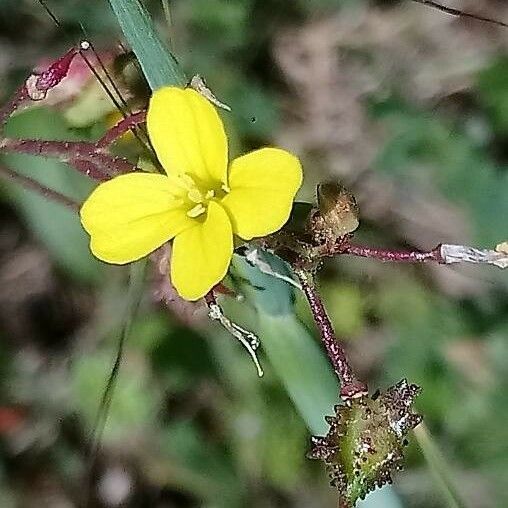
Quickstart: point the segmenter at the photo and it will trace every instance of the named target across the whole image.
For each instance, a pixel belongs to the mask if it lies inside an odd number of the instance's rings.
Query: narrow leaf
[[[127,41],[134,52],[140,64],[144,74],[152,90],[165,86],[185,86],[186,78],[177,61],[160,37],[148,12],[139,0],[108,0],[118,20]]]

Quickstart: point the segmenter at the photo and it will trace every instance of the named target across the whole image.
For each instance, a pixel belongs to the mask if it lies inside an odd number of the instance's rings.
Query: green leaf
[[[256,308],[266,314],[276,316],[292,314],[294,307],[294,292],[293,287],[281,280],[269,275],[265,274],[248,264],[243,258],[235,257],[233,262],[236,269],[241,278],[247,279],[250,283],[249,290],[252,296]],[[279,258],[265,252],[262,255],[265,261],[268,262],[275,272],[283,275],[292,276],[288,265]]]
[[[324,416],[333,412],[333,405],[338,402],[338,383],[329,366],[327,361],[318,344],[293,314],[274,316],[260,311],[259,322],[259,332],[264,349],[278,375],[281,379],[295,405],[310,429],[313,433],[320,434],[326,431]]]
[[[317,434],[326,432],[325,415],[333,413],[333,405],[338,402],[338,384],[322,351],[317,342],[295,316],[293,301],[293,288],[288,284],[271,276],[262,273],[242,259],[235,259],[235,266],[239,274],[251,283],[244,289],[258,312],[258,331],[264,350],[298,410],[312,432]],[[288,266],[275,256],[264,254],[276,272],[289,274]]]
[[[333,414],[333,406],[338,403],[339,384],[319,344],[295,315],[293,287],[281,280],[265,274],[250,265],[242,258],[234,258],[234,270],[239,277],[249,281],[242,289],[244,293],[257,310],[258,318],[257,330],[263,347],[274,370],[279,377],[301,416],[312,433],[318,435],[326,434],[328,427],[323,416]],[[371,493],[363,502],[358,502],[358,507],[366,508],[371,506],[392,508],[401,507],[400,501],[389,486]],[[286,263],[275,256],[264,253],[265,259],[276,272],[288,275],[290,270]]]
[[[128,42],[135,54],[140,64],[144,74],[152,90],[168,85],[179,86],[185,86],[187,80],[176,59],[169,50],[160,37],[149,14],[139,0],[108,0],[116,16],[124,34]]]

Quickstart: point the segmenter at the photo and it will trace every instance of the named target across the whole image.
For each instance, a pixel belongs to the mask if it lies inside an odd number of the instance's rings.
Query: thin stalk
[[[168,31],[168,41],[169,47],[172,52],[174,51],[174,45],[172,35],[173,26],[172,19],[170,3],[170,0],[161,0],[163,10]]]
[[[414,2],[422,4],[450,15],[462,18],[466,18],[488,23],[496,25],[501,27],[508,28],[508,24],[502,21],[468,12],[463,11],[453,8],[444,5],[439,3],[432,0],[411,0]]]
[[[24,188],[34,191],[43,196],[53,201],[61,204],[69,208],[74,211],[79,212],[80,204],[72,199],[54,190],[49,188],[29,177],[20,174],[3,165],[0,165],[0,177],[6,180],[10,180],[20,185]]]
[[[89,486],[86,493],[87,499],[85,506],[89,505],[92,486],[93,474],[96,462],[98,452],[100,448],[104,431],[106,424],[123,356],[126,342],[131,330],[133,320],[141,302],[144,292],[144,282],[147,263],[147,258],[130,265],[129,287],[126,298],[127,302],[124,321],[122,328],[120,332],[116,354],[106,385],[104,389],[96,416],[90,440],[89,453],[90,464],[89,465]]]
[[[314,254],[317,258],[338,255],[353,255],[373,259],[384,262],[411,263],[421,263],[432,262],[447,265],[459,263],[490,264],[502,269],[508,268],[508,253],[501,248],[491,249],[481,249],[469,246],[450,244],[440,244],[430,251],[423,251],[413,250],[405,251],[356,245],[341,240],[334,244],[320,246],[314,249]]]
[[[439,448],[433,440],[424,423],[422,423],[415,428],[414,433],[416,438],[428,464],[430,470],[434,479],[440,490],[447,507],[452,508],[468,508],[459,492],[452,477],[450,469]]]
[[[345,350],[342,343],[336,337],[332,325],[319,295],[310,279],[308,273],[300,269],[295,269],[295,272],[299,279],[304,293],[308,301],[316,324],[320,332],[321,338],[329,359],[337,376],[338,376],[341,386],[340,396],[346,400],[358,397],[367,393],[367,388],[365,384],[357,379],[348,361]]]
[[[21,107],[28,98],[26,87],[23,85],[17,90],[12,98],[3,105],[0,109],[0,133],[3,129],[3,128],[12,114]]]
[[[96,144],[97,147],[104,148],[110,145],[127,132],[132,130],[142,123],[146,122],[146,111],[140,111],[120,120],[115,126],[108,130],[100,140]]]
[[[112,156],[105,152],[103,148],[99,147],[94,143],[79,141],[55,141],[28,139],[0,138],[0,152],[5,152],[50,157],[71,165],[91,178],[98,180],[105,180],[115,176],[133,171],[135,167],[131,162],[122,157]]]
[[[340,247],[340,254],[346,254],[369,258],[376,259],[385,262],[419,263],[430,262],[445,263],[441,255],[441,246],[439,245],[430,251],[419,251],[415,250],[411,251],[404,251],[381,248],[375,248],[366,246],[347,244]]]

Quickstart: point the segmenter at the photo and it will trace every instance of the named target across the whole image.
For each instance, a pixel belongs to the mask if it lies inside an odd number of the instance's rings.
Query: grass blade
[[[139,0],[108,0],[117,18],[126,39],[138,59],[144,74],[152,90],[165,86],[185,86],[187,81],[176,59],[162,40],[156,30],[153,21],[145,8]]]
[[[467,506],[461,497],[454,483],[450,469],[436,443],[434,442],[425,425],[422,422],[414,431],[415,436],[424,455],[436,484],[439,488],[447,507],[452,508],[466,508]]]

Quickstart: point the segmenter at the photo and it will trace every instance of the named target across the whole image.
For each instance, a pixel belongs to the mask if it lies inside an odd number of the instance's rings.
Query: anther
[[[205,212],[206,208],[200,203],[187,212],[187,216],[192,217],[190,218],[195,218]]]

